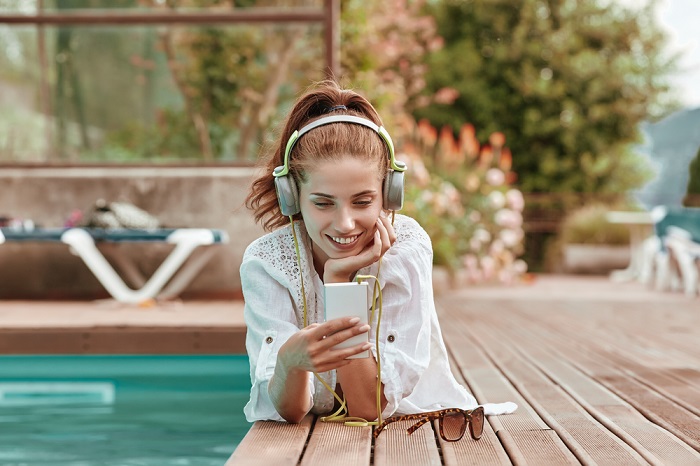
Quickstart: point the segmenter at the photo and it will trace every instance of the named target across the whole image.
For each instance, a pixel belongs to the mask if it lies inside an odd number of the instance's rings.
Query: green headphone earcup
[[[287,216],[292,216],[298,214],[300,211],[300,206],[297,187],[293,176],[289,175],[277,177],[274,178],[277,197],[282,215]]]
[[[402,209],[404,200],[404,172],[389,170],[384,181],[383,194],[383,208],[386,210],[390,210],[397,211]]]

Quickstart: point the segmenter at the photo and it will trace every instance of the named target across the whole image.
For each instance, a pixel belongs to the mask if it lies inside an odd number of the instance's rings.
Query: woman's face
[[[301,213],[308,233],[313,243],[313,252],[314,262],[318,273],[322,274],[324,263],[329,259],[338,259],[357,255],[373,240],[377,220],[383,207],[382,183],[376,163],[360,160],[351,156],[346,156],[336,160],[320,162],[306,172],[306,182],[300,185],[300,197]]]

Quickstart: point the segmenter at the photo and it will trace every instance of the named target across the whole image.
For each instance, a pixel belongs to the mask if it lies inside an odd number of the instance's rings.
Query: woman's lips
[[[352,249],[357,243],[361,235],[357,235],[347,236],[342,237],[327,235],[331,243],[335,248],[343,250]]]

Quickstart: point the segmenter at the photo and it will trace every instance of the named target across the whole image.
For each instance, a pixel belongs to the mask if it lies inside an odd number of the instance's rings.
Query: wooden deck
[[[444,294],[437,299],[441,324],[456,375],[481,402],[515,401],[520,407],[514,414],[488,418],[483,437],[478,442],[466,437],[455,443],[444,443],[428,424],[409,436],[398,426],[383,433],[374,443],[369,429],[319,422],[309,416],[301,425],[258,421],[225,465],[263,464],[268,465],[386,465],[593,464],[612,465],[629,464],[700,465],[700,299],[650,291],[636,283],[614,284],[602,278],[561,278],[540,280],[536,285],[510,288],[472,288]]]

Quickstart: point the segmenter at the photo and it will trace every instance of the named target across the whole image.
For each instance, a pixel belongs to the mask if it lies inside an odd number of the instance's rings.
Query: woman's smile
[[[340,237],[326,235],[338,246],[341,247],[354,247],[355,244],[360,236],[359,234],[357,235],[350,236],[344,237]]]

